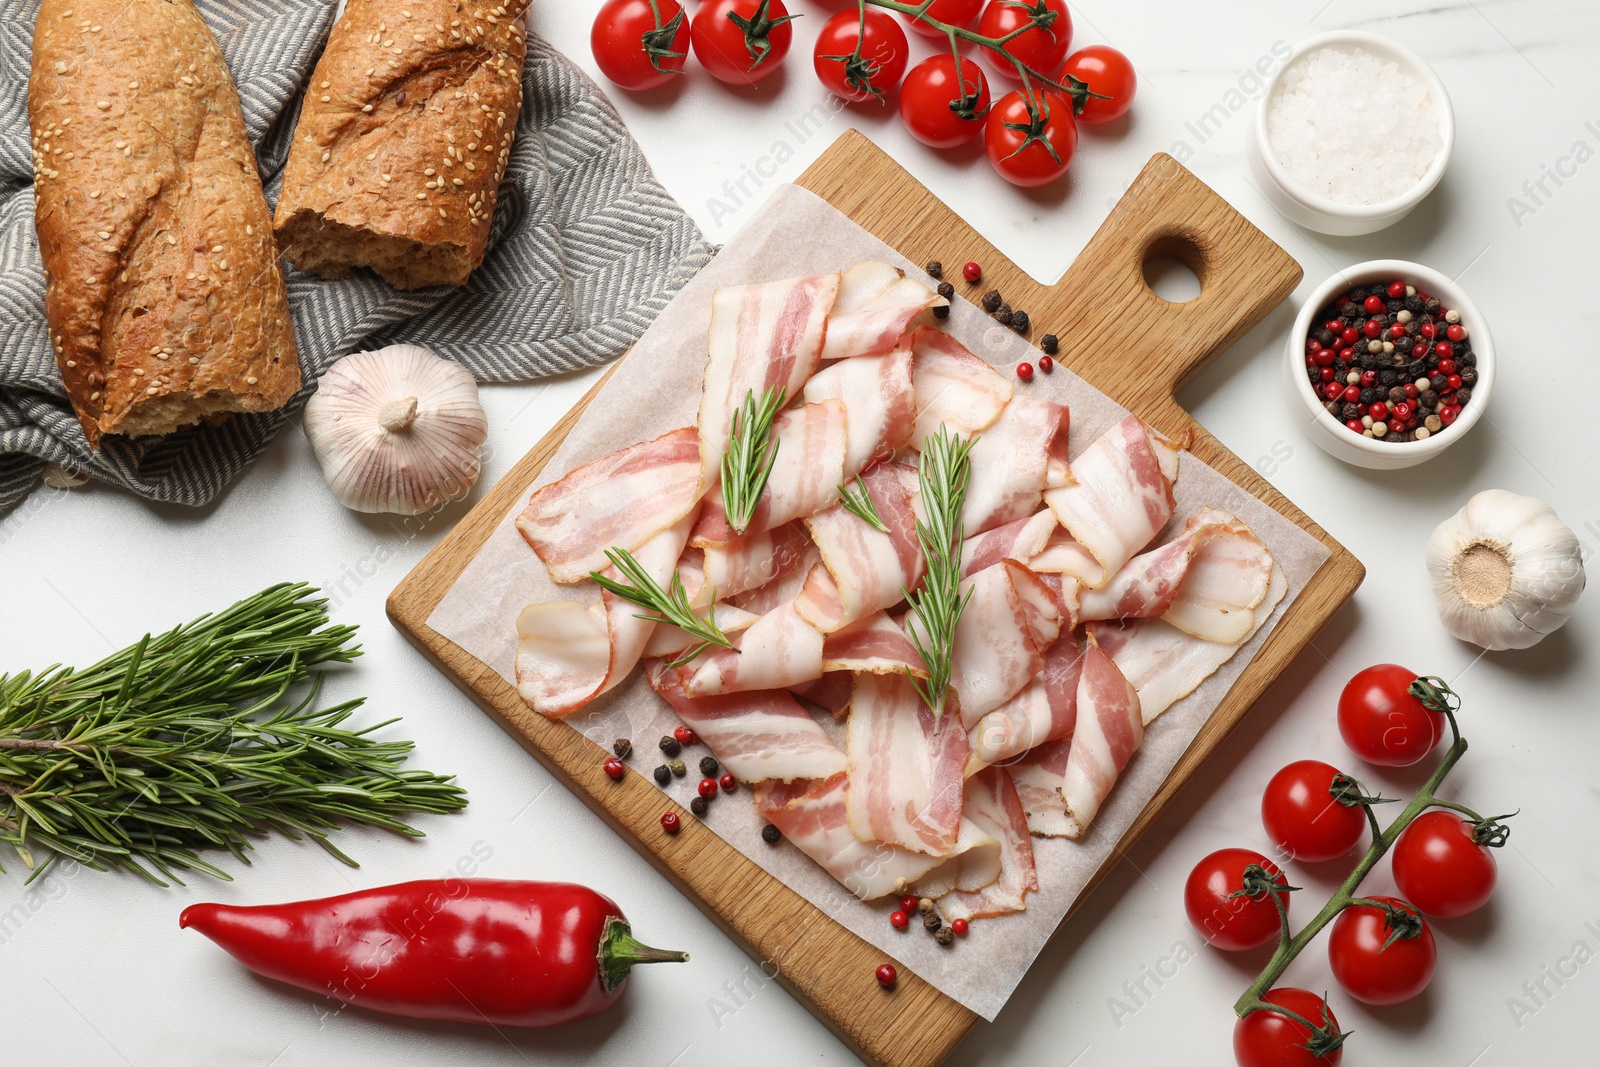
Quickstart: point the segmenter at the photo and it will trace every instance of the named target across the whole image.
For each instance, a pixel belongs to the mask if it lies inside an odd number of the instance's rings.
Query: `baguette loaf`
[[[154,435],[233,413],[281,408],[301,385],[282,271],[270,230],[270,216],[233,83],[217,42],[190,0],[42,0],[35,29],[28,101],[33,151],[37,231],[47,280],[46,308],[53,350],[84,432],[96,448],[103,434]]]
[[[397,289],[462,284],[483,259],[499,186],[507,165],[522,100],[521,81],[526,49],[521,14],[527,0],[349,0],[313,75],[295,133],[275,217],[278,240],[289,261],[302,270],[333,278],[343,278],[356,266],[370,267]]]

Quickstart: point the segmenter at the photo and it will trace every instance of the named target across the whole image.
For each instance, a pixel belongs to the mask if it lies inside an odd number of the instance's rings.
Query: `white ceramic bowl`
[[[1496,375],[1496,361],[1492,339],[1482,314],[1456,283],[1428,267],[1400,260],[1374,260],[1352,266],[1319,284],[1301,308],[1287,343],[1284,368],[1305,431],[1318,445],[1335,458],[1370,469],[1391,470],[1412,466],[1437,456],[1470,431],[1488,406]],[[1318,314],[1336,294],[1356,286],[1398,279],[1442,301],[1445,307],[1459,312],[1476,358],[1477,381],[1472,387],[1472,397],[1454,423],[1423,441],[1392,443],[1355,434],[1324,408],[1325,401],[1315,393],[1305,371],[1305,340]]]
[[[1255,110],[1247,152],[1251,173],[1258,187],[1278,211],[1293,222],[1310,229],[1337,236],[1352,236],[1376,232],[1401,220],[1437,186],[1449,162],[1455,138],[1455,122],[1449,96],[1441,80],[1421,57],[1384,36],[1360,31],[1336,31],[1308,38],[1295,48],[1293,57],[1272,76]],[[1423,178],[1407,192],[1395,198],[1370,205],[1346,205],[1310,192],[1293,182],[1271,148],[1267,125],[1267,109],[1285,70],[1303,55],[1327,47],[1363,50],[1382,59],[1390,60],[1428,87],[1440,119],[1443,148]]]

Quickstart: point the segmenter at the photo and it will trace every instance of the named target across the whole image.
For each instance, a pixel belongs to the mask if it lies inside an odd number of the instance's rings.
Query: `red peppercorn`
[[[1441,407],[1438,413],[1442,423],[1447,426],[1453,424],[1460,412],[1460,408],[1454,405],[1446,405]]]
[[[1457,373],[1457,363],[1452,359],[1441,359],[1438,364],[1436,372],[1447,376],[1452,374]]]
[[[1352,344],[1357,341],[1360,335],[1358,330],[1352,326],[1347,326],[1341,331],[1340,336],[1341,341],[1347,345]]]
[[[691,745],[697,743],[697,737],[688,727],[680,725],[673,730],[673,737],[683,745]]]
[[[1388,417],[1389,412],[1387,404],[1381,401],[1372,403],[1368,409],[1368,414],[1376,421],[1382,420]]]
[[[1454,357],[1454,347],[1447,340],[1436,343],[1435,350],[1440,359],[1449,359]]]
[[[1457,374],[1448,374],[1446,380],[1446,392],[1453,392],[1461,388],[1464,380]]]
[[[886,963],[879,966],[876,971],[876,979],[882,987],[887,989],[893,987],[897,980],[897,972],[895,967],[891,964]]]
[[[1332,319],[1324,323],[1324,328],[1330,332],[1336,334],[1340,334],[1344,328],[1344,323],[1340,320],[1336,319]]]
[[[1320,349],[1311,357],[1318,366],[1327,367],[1331,366],[1336,360],[1336,353],[1331,349]]]
[[[725,773],[719,778],[719,783],[722,790],[727,793],[734,793],[738,787],[738,781],[732,773]]]
[[[1413,410],[1412,404],[1403,401],[1394,405],[1393,410],[1394,416],[1402,421],[1407,420],[1411,417]]]
[[[718,788],[716,780],[708,777],[701,780],[697,788],[698,793],[700,796],[708,799],[713,797],[717,794]]]
[[[1028,381],[1033,377],[1034,369],[1031,363],[1025,361],[1018,364],[1016,368],[1016,374],[1018,378],[1024,381]]]
[[[1324,366],[1319,371],[1319,376],[1321,381],[1326,382],[1332,382],[1335,376],[1335,372],[1331,366]]]
[[[1425,342],[1419,342],[1413,345],[1411,352],[1413,359],[1423,359],[1427,354],[1430,346]]]
[[[1050,355],[1041,355],[1038,361],[1038,369],[1047,374],[1053,372],[1054,361]]]
[[[1361,372],[1360,382],[1363,388],[1371,388],[1377,383],[1377,372],[1371,369]]]
[[[1437,334],[1437,329],[1435,323],[1425,323],[1420,326],[1419,331],[1422,336],[1429,340],[1433,340]]]
[[[1348,347],[1341,349],[1338,355],[1338,359],[1348,363],[1353,359],[1353,350]]]
[[[1446,334],[1448,339],[1453,342],[1459,342],[1465,338],[1466,332],[1464,328],[1458,324],[1452,324],[1447,327]]]
[[[681,827],[680,818],[675,812],[669,811],[663,814],[660,819],[660,823],[664,831],[669,834],[677,834]]]
[[[976,283],[980,281],[982,277],[982,270],[978,263],[970,261],[963,266],[963,276],[966,281],[970,283]]]
[[[1407,382],[1402,388],[1406,395],[1410,399],[1416,399],[1419,395],[1419,391],[1414,383]]]
[[[1406,331],[1405,326],[1399,323],[1394,323],[1389,328],[1389,336],[1391,340],[1398,341],[1406,336]]]
[[[1406,284],[1402,281],[1396,281],[1389,284],[1387,291],[1388,296],[1392,299],[1401,299],[1405,297],[1406,293]]]
[[[906,911],[900,910],[893,911],[889,918],[891,925],[897,929],[904,929],[908,927],[909,923],[909,917]]]
[[[1368,339],[1377,339],[1382,330],[1381,325],[1374,319],[1369,319],[1363,326],[1363,332]]]
[[[919,898],[914,895],[905,895],[900,898],[898,902],[900,910],[909,914],[918,910]]]
[[[1358,434],[1362,434],[1365,428],[1363,422],[1353,419],[1347,420],[1345,424],[1348,429]]]
[[[1323,347],[1315,338],[1308,338],[1306,344],[1306,350],[1308,354],[1317,352]]]
[[[1397,435],[1404,432],[1405,426],[1404,421],[1397,419],[1390,419],[1387,424],[1389,432]]]
[[[1344,392],[1344,387],[1338,382],[1332,382],[1323,384],[1323,395],[1330,400],[1336,400],[1341,398]]]
[[[1383,299],[1375,295],[1372,295],[1365,298],[1363,304],[1364,310],[1371,314],[1381,313],[1386,310],[1386,304]]]
[[[1343,399],[1347,402],[1354,403],[1360,400],[1361,396],[1361,389],[1354,385],[1350,385],[1341,390]]]
[[[958,918],[951,921],[950,927],[953,933],[958,936],[964,936],[968,933],[969,925],[968,920],[962,918]]]
[[[625,772],[625,766],[619,758],[612,757],[605,760],[603,764],[603,768],[606,774],[615,781],[622,778]]]

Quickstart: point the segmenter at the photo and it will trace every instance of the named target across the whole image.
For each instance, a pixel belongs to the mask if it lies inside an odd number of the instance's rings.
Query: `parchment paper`
[[[1289,591],[1266,624],[1218,673],[1156,720],[1084,840],[1034,839],[1041,891],[1029,897],[1026,913],[973,923],[972,934],[947,949],[919,930],[896,932],[886,920],[894,902],[862,903],[791,845],[766,846],[748,790],[715,801],[706,821],[726,841],[861,937],[991,1022],[1077,897],[1329,552],[1321,543],[1189,453],[1183,454],[1176,486],[1177,511],[1162,541],[1203,505],[1221,506],[1249,524],[1286,572]],[[695,422],[705,361],[711,293],[720,286],[836,271],[868,258],[891,262],[923,281],[925,273],[806,189],[786,185],[671,302],[580,419],[535,484],[547,484],[594,457]],[[429,626],[513,682],[517,614],[526,603],[558,599],[599,599],[592,586],[557,586],[513,526],[519,500],[428,619]],[[679,722],[637,671],[633,678],[565,721],[607,749],[618,736],[633,739],[635,769],[646,774],[658,761],[654,742]],[[1128,412],[1069,371],[1072,354],[1064,352],[1053,375],[1038,374],[1018,391],[1070,405],[1070,450],[1074,456]],[[1039,355],[1026,341],[959,298],[945,326],[974,352],[1002,369]],[[698,779],[692,766],[704,749],[684,753],[692,773],[669,784],[667,792],[686,806]]]

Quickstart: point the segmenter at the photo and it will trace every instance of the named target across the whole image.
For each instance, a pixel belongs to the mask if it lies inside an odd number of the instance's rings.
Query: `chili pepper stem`
[[[627,978],[632,966],[638,964],[668,962],[687,962],[690,955],[686,952],[664,950],[643,944],[632,936],[629,924],[621,918],[610,916],[604,926],[597,956],[598,967],[603,990],[608,993],[614,990]]]

